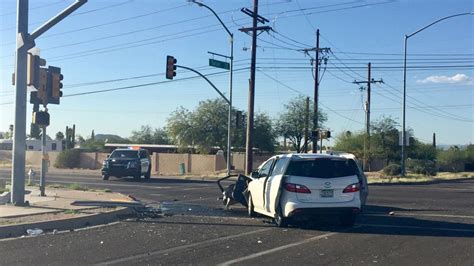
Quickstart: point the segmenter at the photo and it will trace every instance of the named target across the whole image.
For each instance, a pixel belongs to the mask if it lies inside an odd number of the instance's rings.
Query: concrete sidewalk
[[[68,230],[88,226],[109,223],[116,220],[121,216],[133,213],[133,207],[142,207],[141,203],[136,201],[130,197],[123,194],[99,191],[83,191],[59,188],[47,188],[45,197],[39,196],[40,192],[37,187],[26,187],[27,193],[24,200],[29,202],[29,206],[22,207],[10,205],[0,205],[0,238],[12,237],[26,235],[28,229],[39,228],[45,232],[57,230]]]

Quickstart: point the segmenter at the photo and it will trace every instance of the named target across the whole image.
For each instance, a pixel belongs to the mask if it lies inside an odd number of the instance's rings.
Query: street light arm
[[[474,12],[466,12],[468,13],[463,13],[452,15],[445,17],[439,19],[420,29],[408,35],[404,35],[407,37],[405,38],[408,38],[426,29],[431,26],[440,22],[447,19],[454,17],[468,15],[474,15]]]
[[[199,6],[204,7],[211,11],[219,21],[226,31],[231,38],[233,38],[233,34],[230,31],[225,25],[223,22],[214,10],[208,6],[200,2],[198,2],[194,0],[190,0],[191,3],[194,3],[198,5]]]

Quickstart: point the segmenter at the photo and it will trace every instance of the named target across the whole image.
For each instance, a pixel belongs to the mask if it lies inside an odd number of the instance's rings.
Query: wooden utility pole
[[[319,38],[320,34],[319,33],[319,29],[317,29],[316,36],[316,55],[314,65],[315,63],[314,86],[314,108],[313,127],[313,131],[317,130],[318,128],[318,110],[319,80]],[[313,153],[317,153],[317,145],[318,137],[316,133],[315,137],[316,136],[313,140],[312,154]]]
[[[246,135],[246,158],[245,171],[246,175],[250,175],[252,171],[253,167],[253,141],[254,119],[254,109],[255,87],[255,80],[257,40],[257,31],[263,30],[267,31],[271,29],[271,27],[265,26],[258,27],[258,22],[265,23],[270,21],[258,15],[258,0],[254,0],[253,12],[245,8],[241,9],[242,12],[252,17],[252,28],[242,28],[238,30],[248,33],[252,32],[251,62],[250,71],[249,89],[248,108],[247,124]]]
[[[320,36],[319,29],[317,29],[316,34],[316,47],[308,49],[302,49],[302,51],[309,55],[309,51],[315,51],[316,55],[315,60],[311,62],[313,63],[315,68],[314,77],[314,107],[313,105],[314,111],[313,115],[312,138],[312,153],[317,153],[317,148],[318,134],[315,134],[316,130],[318,130],[318,115],[319,109],[318,111],[319,91],[319,65],[321,60],[320,55],[321,52],[329,53],[331,48],[320,48],[319,39]]]
[[[378,80],[374,80],[371,76],[371,64],[369,61],[368,66],[368,77],[367,81],[355,81],[352,83],[357,84],[366,84],[367,86],[367,99],[365,103],[365,107],[366,117],[365,121],[366,123],[366,136],[364,144],[364,170],[369,171],[370,171],[370,154],[369,156],[371,144],[370,143],[370,117],[371,95],[371,84],[374,83],[383,83],[382,79]]]

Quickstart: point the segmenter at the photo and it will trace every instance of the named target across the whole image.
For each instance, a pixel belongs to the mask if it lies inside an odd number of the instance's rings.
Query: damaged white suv
[[[276,224],[282,227],[287,225],[290,220],[301,220],[316,219],[322,215],[338,215],[343,226],[352,226],[365,203],[368,195],[367,179],[353,154],[289,154],[274,156],[259,166],[257,173],[253,171],[248,187],[248,212],[250,216],[254,216],[255,212],[274,218]]]

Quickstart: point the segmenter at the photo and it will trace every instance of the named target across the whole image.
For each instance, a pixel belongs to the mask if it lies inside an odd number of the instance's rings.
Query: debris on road
[[[43,234],[43,230],[38,228],[33,228],[35,229],[27,229],[27,231],[26,231],[28,235],[32,236],[36,236],[42,234]]]
[[[221,184],[222,181],[231,178],[229,177],[234,177],[237,175],[229,175],[218,180],[217,179],[217,183],[223,195],[222,200],[227,210],[230,205],[240,203],[246,207],[248,205],[246,193],[248,185],[250,178],[244,175],[238,174],[236,183],[230,185],[224,189]]]

